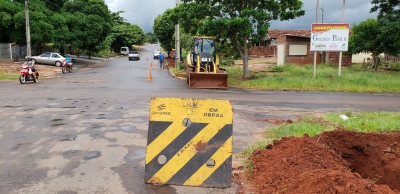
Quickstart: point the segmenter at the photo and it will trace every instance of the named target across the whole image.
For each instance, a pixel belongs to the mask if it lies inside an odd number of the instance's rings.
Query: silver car
[[[33,56],[31,57],[33,62],[36,64],[36,63],[40,64],[44,64],[55,65],[59,67],[62,65],[62,61],[65,59],[60,53],[46,52],[38,56]]]

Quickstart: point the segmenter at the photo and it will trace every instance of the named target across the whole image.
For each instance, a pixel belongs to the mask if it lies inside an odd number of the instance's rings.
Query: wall
[[[364,59],[366,60],[367,58],[371,58],[372,60],[371,54],[369,53],[358,53],[360,54],[356,54],[352,55],[352,63],[363,63]]]
[[[310,51],[310,39],[307,37],[286,36],[285,36],[283,36],[278,38],[278,42],[280,43],[284,42],[287,43],[286,50],[285,48],[286,54],[286,63],[293,64],[298,64],[302,65],[309,64],[313,64],[314,62],[314,51]],[[299,45],[307,45],[307,55],[298,55],[300,56],[293,55],[289,55],[289,45],[294,45],[292,44]],[[317,64],[320,64],[322,60],[322,56],[319,51],[318,53],[317,51],[317,58],[316,60]]]
[[[254,46],[250,48],[252,49],[250,55],[251,56],[258,56],[271,57],[276,56],[276,46]]]
[[[277,44],[284,44],[286,48],[285,49],[285,55],[284,59],[286,64],[298,64],[302,65],[307,64],[314,64],[314,51],[310,51],[310,38],[308,37],[290,36],[285,35],[277,37]],[[316,61],[318,65],[324,62],[330,64],[338,64],[339,58],[339,52],[317,52],[317,57]],[[276,46],[254,46],[251,55],[262,56],[267,57],[274,56],[274,49],[276,49]],[[301,55],[297,56],[295,55],[289,56],[289,44],[302,45],[307,45],[307,55]],[[352,56],[343,54],[342,57],[342,66],[350,66],[352,62]]]
[[[326,52],[327,56],[326,57],[326,63],[331,64],[338,64],[339,62],[339,52]],[[352,62],[352,55],[345,55],[343,52],[342,57],[342,66],[351,66]]]

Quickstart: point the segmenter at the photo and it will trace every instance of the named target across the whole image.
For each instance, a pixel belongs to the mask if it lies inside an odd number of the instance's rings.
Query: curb
[[[168,63],[169,62],[165,61],[166,66],[168,67],[168,71],[171,77],[181,80],[186,80],[186,78],[178,77],[172,72],[168,65]]]
[[[172,72],[170,68],[168,68],[168,71],[171,77],[182,80],[186,80],[186,78],[178,77]]]

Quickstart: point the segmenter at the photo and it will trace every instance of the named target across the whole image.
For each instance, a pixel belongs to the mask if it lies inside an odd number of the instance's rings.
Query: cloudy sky
[[[176,0],[105,0],[106,4],[108,5],[110,10],[114,12],[119,11],[125,11],[125,13],[121,14],[128,22],[139,25],[145,32],[152,32],[153,21],[158,15],[163,13],[166,9],[174,7]],[[316,5],[317,0],[303,0],[303,9],[307,11],[304,16],[288,21],[272,21],[271,24],[270,29],[310,29],[312,23],[315,23],[316,19]],[[371,0],[347,0],[345,6],[344,23],[350,23],[350,27],[353,23],[358,23],[367,19],[368,18],[375,18],[378,13],[369,13],[370,8],[372,7]],[[342,7],[343,1],[339,0],[319,0],[319,12],[318,21],[322,23],[322,12],[321,8],[323,8],[323,23],[340,23],[342,19]]]

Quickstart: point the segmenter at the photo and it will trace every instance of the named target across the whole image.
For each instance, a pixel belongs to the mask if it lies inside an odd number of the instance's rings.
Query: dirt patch
[[[167,57],[165,59],[167,65],[165,66],[168,68],[175,68],[175,62],[173,58]]]
[[[396,132],[384,134],[368,133],[360,133],[344,130],[336,130],[331,132],[326,132],[312,138],[306,135],[300,138],[291,137],[283,139],[279,141],[274,141],[273,145],[268,145],[266,150],[254,150],[252,159],[253,165],[252,176],[248,179],[254,183],[254,192],[259,193],[399,193],[400,187],[400,143],[400,132]]]
[[[46,77],[51,76],[55,74],[59,74],[61,73],[61,69],[60,67],[45,65],[37,64],[35,65],[39,72],[41,78],[42,77]],[[18,76],[19,76],[21,69],[22,62],[21,64],[17,63],[0,63],[0,72],[14,74]]]
[[[278,125],[282,124],[286,124],[284,123],[288,124],[293,123],[293,121],[289,119],[290,120],[278,119],[257,119],[254,121],[262,121]]]

